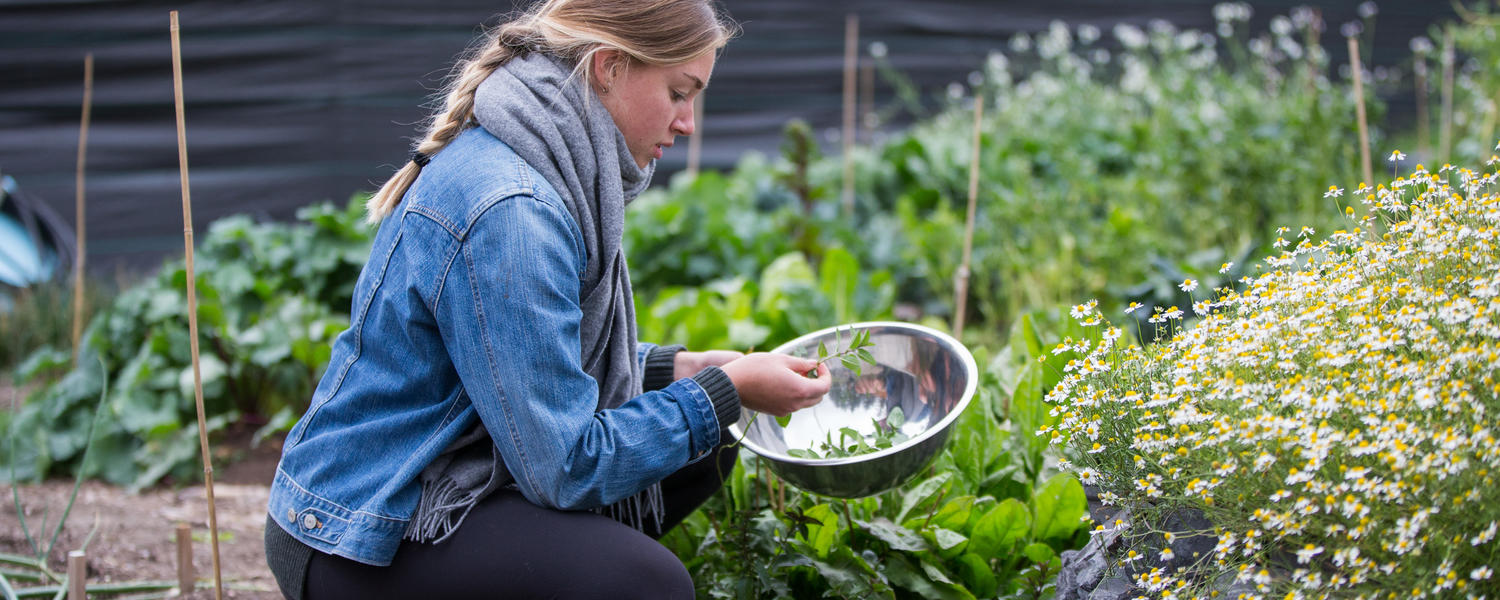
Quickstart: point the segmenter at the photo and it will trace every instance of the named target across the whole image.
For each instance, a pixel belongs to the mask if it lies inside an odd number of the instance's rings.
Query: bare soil
[[[201,484],[177,488],[163,486],[133,494],[121,488],[90,480],[79,489],[77,499],[48,562],[56,573],[65,573],[67,552],[76,549],[94,532],[86,550],[89,583],[175,581],[177,576],[175,530],[178,522],[188,523],[193,533],[193,561],[197,579],[197,591],[184,598],[214,599],[212,558],[205,487]],[[241,439],[230,438],[217,448],[234,448],[239,460],[216,466],[214,488],[221,571],[225,598],[267,599],[282,598],[264,560],[263,539],[268,488],[280,450],[280,439],[268,440],[253,450]],[[34,557],[17,515],[13,493],[18,491],[26,524],[39,545],[45,545],[58,516],[66,506],[73,484],[72,480],[53,480],[38,484],[23,484],[17,489],[0,483],[0,552]],[[46,521],[47,535],[38,532]]]

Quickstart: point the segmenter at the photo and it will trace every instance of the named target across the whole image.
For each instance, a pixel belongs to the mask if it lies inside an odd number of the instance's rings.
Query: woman
[[[369,202],[370,218],[382,222],[355,292],[350,327],[339,339],[307,412],[288,435],[270,495],[266,540],[268,561],[287,597],[691,598],[693,585],[681,563],[655,540],[717,490],[735,458],[725,426],[738,420],[741,406],[780,416],[815,403],[829,388],[828,370],[812,361],[765,353],[691,352],[637,342],[627,263],[621,249],[624,206],[648,184],[657,157],[693,125],[692,100],[708,84],[717,51],[734,32],[707,0],[550,0],[502,26],[457,67],[445,101],[408,163]]]

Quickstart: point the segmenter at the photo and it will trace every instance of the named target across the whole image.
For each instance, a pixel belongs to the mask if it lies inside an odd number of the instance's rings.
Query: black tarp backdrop
[[[343,203],[354,191],[374,189],[403,159],[425,113],[422,105],[440,84],[449,64],[497,14],[513,9],[512,1],[281,0],[168,2],[87,0],[32,2],[0,0],[0,171],[15,176],[24,190],[45,200],[71,223],[84,53],[95,54],[96,76],[87,166],[89,265],[96,272],[148,269],[183,249],[169,38],[168,11],[180,10],[188,148],[196,230],[227,214],[248,213],[269,219],[290,219],[298,206],[328,200]],[[1185,0],[1055,0],[1048,2],[849,0],[814,2],[786,0],[727,0],[724,4],[745,31],[723,54],[706,100],[703,157],[705,167],[729,167],[745,150],[775,151],[784,122],[798,116],[825,132],[840,125],[844,15],[857,12],[861,20],[861,50],[876,40],[886,42],[892,63],[929,91],[963,79],[1017,31],[1043,31],[1054,18],[1108,30],[1118,21],[1144,26],[1159,18],[1183,28],[1213,29],[1212,2]],[[1407,41],[1453,15],[1449,1],[1380,2],[1373,65],[1393,66],[1408,58]],[[1348,60],[1337,28],[1357,18],[1358,1],[1321,3],[1328,30],[1323,41],[1336,63]],[[1255,2],[1254,31],[1263,31],[1267,19],[1303,2]],[[686,143],[670,150],[658,169],[662,177],[684,167]],[[1391,107],[1398,116],[1405,101],[1397,97]],[[876,104],[890,100],[881,84]]]

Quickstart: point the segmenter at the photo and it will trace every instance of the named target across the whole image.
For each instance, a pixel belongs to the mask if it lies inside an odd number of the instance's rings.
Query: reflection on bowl
[[[978,373],[973,357],[963,345],[944,333],[918,325],[895,322],[866,322],[840,326],[807,334],[780,346],[771,352],[815,358],[820,341],[832,352],[844,348],[855,332],[868,329],[873,347],[868,348],[877,362],[863,365],[858,376],[834,360],[828,362],[833,380],[832,388],[818,405],[794,413],[784,429],[773,417],[745,409],[739,422],[729,427],[735,437],[743,436],[743,445],[765,459],[775,474],[807,491],[832,497],[853,498],[879,493],[905,483],[928,466],[945,445],[950,427],[971,401],[977,387]],[[841,428],[850,428],[867,437],[875,434],[877,421],[884,425],[892,409],[899,407],[906,418],[899,430],[909,438],[889,448],[853,457],[817,459],[790,456],[788,450],[821,449],[821,442],[839,441]]]

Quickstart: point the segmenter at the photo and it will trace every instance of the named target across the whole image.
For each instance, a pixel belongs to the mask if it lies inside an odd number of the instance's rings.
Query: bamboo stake
[[[195,398],[202,459],[204,468],[212,562],[214,573],[216,599],[222,600],[223,594],[214,494],[212,461],[208,442],[199,357],[193,235],[189,179],[185,137],[184,108],[179,34],[178,11],[170,11],[170,23],[180,180],[182,195],[186,268],[186,287],[190,336],[190,350],[193,368]]]
[[[1415,109],[1417,116],[1418,152],[1424,156],[1430,156],[1431,147],[1430,132],[1430,117],[1428,113],[1427,102],[1428,93],[1426,55],[1422,54],[1415,57],[1414,64],[1414,75],[1416,92],[1415,97]]]
[[[1365,183],[1373,185],[1374,180],[1371,162],[1368,128],[1363,89],[1362,67],[1359,53],[1358,40],[1354,37],[1348,37],[1348,44],[1351,69],[1353,74],[1354,88],[1358,127],[1362,174]]]
[[[91,115],[93,72],[94,63],[92,53],[87,53],[85,57],[84,80],[84,93],[78,149],[75,188],[76,239],[77,249],[74,268],[72,341],[75,367],[78,359],[83,322],[84,302],[84,275],[86,250],[85,177],[86,148]]]
[[[176,525],[175,535],[177,552],[178,571],[178,590],[179,595],[191,594],[195,588],[195,579],[194,566],[192,560],[192,546],[190,525],[181,522]]]
[[[695,125],[688,142],[687,171],[691,177],[696,177],[700,167],[702,130],[704,122],[704,116],[703,112],[704,102],[704,95],[700,92],[694,99],[694,105]]]
[[[975,94],[974,130],[969,180],[968,201],[962,259],[957,275],[956,288],[956,309],[954,318],[953,337],[961,339],[965,319],[974,229],[976,215],[981,143],[981,124],[984,102],[983,96]]]
[[[1445,29],[1442,56],[1442,71],[1441,109],[1440,150],[1443,162],[1451,162],[1451,146],[1453,117],[1454,61],[1455,63],[1453,31],[1451,27]]]
[[[854,207],[854,169],[853,156],[855,129],[856,70],[858,39],[858,15],[849,13],[846,18],[846,29],[843,92],[843,180],[842,201],[843,211],[846,216],[852,216]]]
[[[86,589],[87,567],[85,551],[79,550],[73,550],[68,553],[67,568],[67,584],[69,600],[86,600]]]

